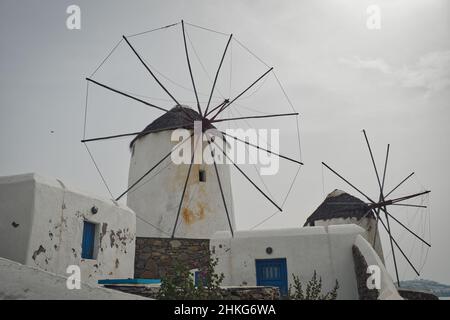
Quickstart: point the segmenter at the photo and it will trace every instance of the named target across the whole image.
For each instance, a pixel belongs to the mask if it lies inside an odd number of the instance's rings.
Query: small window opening
[[[206,174],[205,170],[199,170],[199,181],[202,182],[206,182]]]
[[[84,259],[95,259],[96,252],[95,248],[96,238],[96,224],[86,221],[84,221],[83,229],[82,246],[82,250],[81,257]]]

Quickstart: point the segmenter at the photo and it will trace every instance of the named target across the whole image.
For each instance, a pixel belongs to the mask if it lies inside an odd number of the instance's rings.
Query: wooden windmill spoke
[[[224,101],[215,107],[211,110],[206,113],[206,111],[204,117],[206,117],[213,112],[218,109],[222,107],[229,102],[229,99],[225,99]]]
[[[184,25],[184,21],[182,19],[181,23],[182,25],[182,29],[184,44],[186,57],[189,71],[192,84],[196,99],[197,104],[197,108],[199,112],[200,115],[202,115],[202,112],[199,101],[197,90],[196,88],[194,79],[190,62],[188,50],[186,40],[185,29]]]
[[[150,74],[153,78],[158,84],[167,94],[175,103],[177,106],[181,106],[181,105],[176,99],[165,87],[156,76],[152,71],[150,68],[144,61],[136,50],[131,44],[127,38],[128,37],[123,36],[123,38],[134,53],[139,60]],[[181,109],[190,120],[194,121],[190,114],[187,113],[184,109],[185,108],[181,108]]]
[[[190,141],[193,135],[193,132],[188,139],[186,139],[180,143],[173,149],[167,154],[151,168],[142,176],[137,180],[127,189],[115,200],[117,201],[119,200],[133,188],[149,174],[160,164],[172,154],[172,152],[176,150],[187,141]]]
[[[233,121],[245,119],[249,119],[268,118],[276,117],[291,116],[296,116],[299,114],[297,113],[286,113],[282,114],[276,114],[266,115],[262,115],[256,116],[258,115],[242,117],[231,118],[227,118],[215,120],[211,120],[211,123],[229,121]]]
[[[217,143],[213,141],[213,142],[217,147],[220,151],[221,150],[224,155],[234,166],[255,188],[270,202],[280,211],[282,211],[282,208],[277,205],[273,200],[256,185],[243,171],[237,164],[233,162],[223,149],[218,146]]]
[[[406,196],[399,198],[392,199],[383,201],[376,203],[369,204],[373,209],[383,207],[385,207],[389,205],[393,205],[398,203],[404,201],[418,197],[422,195],[430,193],[432,191],[425,191],[423,192],[422,192]]]
[[[166,109],[155,105],[143,100],[131,95],[116,89],[89,78],[86,78],[86,80],[111,91],[119,94],[134,100],[142,103],[148,106],[158,109],[162,111],[168,112],[169,110]]]
[[[279,154],[267,149],[263,148],[258,145],[253,144],[249,142],[230,135],[222,131],[218,131],[225,136],[226,136],[241,142],[253,147],[263,150],[271,154],[273,154],[281,158],[294,162],[298,164],[303,165],[303,162],[301,162],[283,155]]]
[[[220,177],[215,159],[213,150],[211,147],[211,143],[209,138],[207,134],[207,140],[209,147],[211,151],[211,155],[213,159],[214,167],[215,171],[218,181],[218,183],[226,214],[230,230],[232,237],[234,237],[234,233],[228,209],[221,182]]]
[[[226,109],[235,101],[248,91],[250,89],[263,78],[270,72],[273,70],[273,67],[272,67],[263,74],[256,80],[243,91],[234,98],[227,104],[221,107],[218,113],[217,112],[211,120],[211,121],[213,120],[221,113]]]
[[[427,206],[423,205],[421,205],[407,204],[395,203],[391,205],[398,206],[412,207],[419,208],[427,208]]]
[[[389,229],[382,220],[383,219],[379,219],[379,220],[384,228],[387,232],[389,236],[389,237],[398,249],[403,256],[414,271],[417,275],[418,276],[420,276],[419,272],[417,270],[404,252],[401,248],[399,244],[397,242],[393,237]],[[397,279],[397,283],[400,288],[400,282],[398,278]],[[392,251],[393,255],[394,258],[394,251]],[[397,268],[396,263],[395,264],[395,268]]]
[[[106,140],[111,139],[137,135],[141,134],[143,135],[151,133],[153,133],[161,131],[161,129],[155,129],[153,130],[147,130],[135,132],[119,134],[107,136],[85,139],[81,140],[82,143],[97,141],[102,140]],[[163,129],[166,130],[176,129],[180,127],[179,125],[171,127],[170,127]],[[192,124],[187,123],[186,124],[182,124],[182,126],[189,126]]]
[[[387,145],[387,146],[385,162],[383,172],[382,181],[381,190],[384,191],[385,181],[387,169],[388,159],[389,158],[390,144]]]
[[[418,193],[402,197],[390,200],[392,203],[393,204],[414,198],[430,193],[432,191],[424,191],[419,193]]]
[[[381,209],[382,211],[396,222],[414,236],[429,247],[431,247],[431,244],[430,244],[419,236],[400,221],[392,215],[386,210],[382,207]]]
[[[201,138],[201,134],[197,139],[197,143],[194,144],[194,148],[189,166],[187,175],[180,201],[178,208],[177,214],[174,226],[172,233],[171,238],[174,238],[175,233],[179,218],[180,213],[184,198],[186,190],[190,175],[192,167],[194,160],[195,152],[196,150],[195,149],[199,139]],[[192,137],[193,133],[191,136]]]
[[[208,111],[213,94],[220,70],[224,60],[227,50],[232,38],[232,34],[231,34],[226,45],[220,62],[216,73],[215,77],[210,94],[208,101],[207,106],[205,110],[205,116],[209,115],[208,114]]]
[[[152,71],[147,65],[136,50],[131,44],[125,35],[123,38],[137,57],[143,65],[162,89],[163,89],[176,104],[176,105],[180,105],[180,104],[175,98],[164,86],[155,75]]]
[[[383,222],[383,221],[379,219],[379,221],[381,221],[386,230],[389,234],[390,238],[390,244],[392,252],[393,260],[394,263],[396,276],[398,285],[400,286],[400,281],[399,277],[397,264],[396,259],[395,251],[393,246],[393,242],[395,241],[391,235],[391,231],[390,224],[387,211],[385,206],[379,208],[385,212],[385,214],[387,229],[386,227]],[[403,252],[402,253],[404,256]]]
[[[385,197],[387,197],[391,194],[405,182],[412,176],[414,175],[414,172],[413,172],[404,179],[395,187],[389,192],[387,193]]]
[[[363,132],[369,151],[372,162],[376,174],[377,180],[380,188],[381,194],[382,192],[382,186],[381,182],[376,165],[373,154],[371,149],[370,144],[367,137],[365,130],[363,128]]]
[[[328,169],[342,180],[345,182],[355,190],[358,192],[373,204],[376,202],[374,201],[368,196],[358,188],[351,183],[341,175],[338,173],[324,162],[321,163]]]
[[[382,201],[383,196],[383,192],[384,188],[386,175],[387,169],[388,160],[389,156],[390,146],[388,143],[387,147],[385,160],[383,172],[382,183],[381,185],[379,201]],[[376,210],[376,220],[375,233],[373,241],[373,246],[375,246],[377,236],[378,228],[378,222],[380,209],[378,207]]]

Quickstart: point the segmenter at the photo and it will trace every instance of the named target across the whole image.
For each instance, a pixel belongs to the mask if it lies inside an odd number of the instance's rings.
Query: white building
[[[289,285],[293,284],[293,275],[300,277],[303,287],[312,277],[315,270],[322,279],[322,294],[334,288],[337,279],[339,285],[337,299],[352,299],[356,300],[360,298],[359,286],[366,286],[367,271],[362,269],[363,279],[358,279],[357,268],[359,262],[354,259],[354,248],[358,249],[367,265],[377,265],[380,269],[380,288],[377,295],[380,299],[401,299],[392,280],[379,257],[363,236],[365,230],[354,224],[343,225],[312,227],[304,228],[252,231],[238,231],[233,238],[228,232],[217,232],[211,241],[210,247],[214,257],[218,258],[217,272],[225,275],[223,285],[228,286],[278,286],[282,294],[286,295]]]
[[[153,229],[149,224],[137,223],[137,237],[170,237],[174,227],[183,190],[190,164],[174,164],[169,156],[160,165],[138,184],[127,193],[127,205],[136,212],[139,217],[157,227]],[[215,232],[230,229],[214,166],[215,165],[203,163],[197,164],[193,163],[180,212],[175,237],[180,238],[191,238],[206,239],[211,237]],[[129,173],[129,187],[133,184],[170,152],[179,141],[172,141],[171,137],[174,130],[182,128],[193,130],[193,121],[187,119],[185,112],[195,119],[201,120],[200,116],[195,110],[185,107],[177,106],[154,121],[144,129],[142,133],[133,140],[130,146],[132,151]],[[231,188],[229,165],[225,164],[217,164],[219,174],[232,227],[235,226]],[[205,140],[202,144],[204,150],[208,146]],[[196,138],[192,138],[192,144]]]
[[[68,265],[78,265],[81,270],[81,281],[96,284],[98,279],[125,278],[133,278],[134,272],[135,240],[135,215],[133,211],[110,200],[103,200],[70,190],[60,180],[45,178],[32,173],[14,176],[0,177],[0,257],[57,274],[66,275]]]

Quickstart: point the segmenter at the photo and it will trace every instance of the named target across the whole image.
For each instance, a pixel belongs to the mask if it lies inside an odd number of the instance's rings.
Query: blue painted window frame
[[[84,259],[95,259],[94,255],[95,253],[95,242],[96,228],[96,224],[88,221],[84,221],[83,223],[83,227],[82,248],[81,257]]]

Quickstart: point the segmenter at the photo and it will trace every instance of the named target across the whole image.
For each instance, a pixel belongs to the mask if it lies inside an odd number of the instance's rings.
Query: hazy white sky
[[[450,283],[450,255],[448,251],[450,219],[446,199],[450,190],[449,118],[450,78],[450,5],[446,0],[348,1],[38,1],[22,1],[2,0],[0,4],[0,36],[2,40],[0,56],[0,176],[32,171],[56,177],[79,189],[103,196],[107,195],[87,154],[80,142],[82,135],[86,78],[123,34],[131,34],[183,20],[233,34],[274,68],[301,116],[301,132],[304,166],[283,212],[260,227],[267,228],[300,226],[331,190],[340,188],[357,195],[327,172],[322,170],[321,161],[327,162],[372,196],[377,198],[377,184],[361,132],[364,127],[368,131],[379,166],[383,164],[386,144],[391,143],[391,160],[389,164],[387,186],[392,187],[413,170],[416,177],[396,195],[431,188],[431,210],[424,212],[392,210],[421,234],[430,236],[426,222],[429,214],[431,218],[431,239],[432,245],[422,277]],[[111,107],[108,113],[94,112],[89,129],[94,133],[117,133],[142,129],[157,113],[145,117],[142,109],[124,112],[114,105],[116,97],[104,98]],[[107,144],[95,150],[111,184],[119,192],[126,181],[129,154],[126,148],[126,140],[119,145]],[[249,202],[239,201],[239,193],[250,188],[234,178],[236,194],[236,219],[239,229],[247,229],[271,213],[261,203],[261,198],[245,194]],[[407,253],[415,254],[415,263],[422,261],[420,246],[409,235],[394,226],[394,232]],[[81,30],[68,30],[65,25],[67,5],[76,4],[81,7]],[[381,30],[369,30],[366,26],[367,6],[377,4],[381,10]],[[125,51],[116,57],[119,69],[103,75],[104,79],[120,81],[121,76],[132,76],[135,69],[129,68],[120,57]],[[163,62],[179,52],[176,47],[155,57],[155,66],[168,65],[168,72],[176,72],[178,66]],[[220,38],[204,38],[192,31],[192,39],[217,49],[213,56],[222,50],[224,43]],[[414,278],[413,273],[401,262],[401,278]],[[240,67],[243,76],[257,74],[252,65]],[[144,92],[146,84],[137,80],[143,73],[133,81],[136,92]],[[93,104],[101,102],[101,97],[93,93]],[[180,82],[189,84],[184,73]],[[234,85],[242,79],[236,76]],[[147,49],[157,51],[159,46]]]

